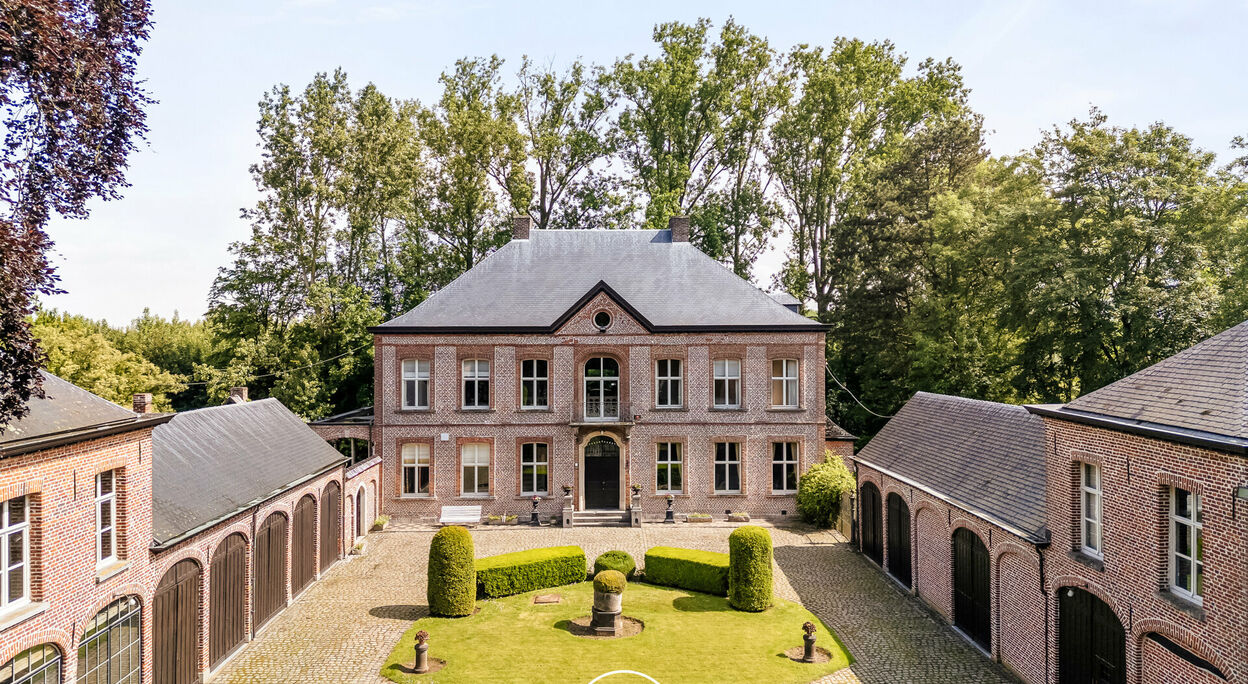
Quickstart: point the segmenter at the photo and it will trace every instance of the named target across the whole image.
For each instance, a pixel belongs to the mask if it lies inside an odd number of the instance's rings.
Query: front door
[[[1122,684],[1126,682],[1125,648],[1125,630],[1111,608],[1096,596],[1080,588],[1069,587],[1059,589],[1059,681],[1063,684]]]
[[[585,446],[584,485],[584,501],[587,509],[619,509],[620,463],[619,447],[611,438],[603,436],[596,436]]]

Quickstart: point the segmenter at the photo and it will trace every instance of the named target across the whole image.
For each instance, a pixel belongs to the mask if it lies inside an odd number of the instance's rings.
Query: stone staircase
[[[572,513],[572,523],[574,527],[629,527],[629,515],[627,511],[615,510],[577,510]]]

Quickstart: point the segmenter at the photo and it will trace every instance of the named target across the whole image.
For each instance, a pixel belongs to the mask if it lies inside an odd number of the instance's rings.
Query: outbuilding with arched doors
[[[324,573],[340,556],[342,533],[342,516],[341,485],[336,481],[331,481],[325,488],[321,496],[320,519],[320,570]]]
[[[862,552],[878,565],[883,565],[883,547],[882,510],[880,490],[873,482],[867,482],[862,485],[860,492],[860,533]]]
[[[954,625],[986,651],[990,651],[992,638],[990,557],[988,549],[978,535],[969,528],[960,527],[953,532],[953,563],[952,567],[953,583]]]
[[[909,507],[898,492],[890,492],[887,498],[887,568],[889,573],[903,585],[909,589],[912,585],[911,536],[911,525]]]
[[[315,499],[310,493],[300,498],[295,507],[291,545],[291,596],[298,594],[315,579],[317,570],[316,541],[316,523],[317,507]]]
[[[1126,684],[1125,631],[1121,622],[1110,606],[1099,597],[1080,587],[1059,587],[1058,592],[1058,684]]]
[[[222,540],[214,551],[210,562],[209,615],[209,667],[216,667],[247,640],[247,541],[241,533],[233,533]]]
[[[199,563],[191,558],[176,562],[161,578],[153,598],[153,664],[154,680],[163,684],[195,684],[200,681],[200,603],[202,571]]]
[[[287,604],[287,576],[286,567],[288,532],[288,519],[283,512],[275,512],[268,515],[256,531],[253,576],[253,633],[259,629]]]

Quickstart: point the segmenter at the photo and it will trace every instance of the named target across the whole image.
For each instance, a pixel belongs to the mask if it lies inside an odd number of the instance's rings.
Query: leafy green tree
[[[194,376],[196,364],[205,364],[212,348],[213,341],[206,322],[181,319],[175,312],[173,319],[166,319],[145,309],[142,315],[134,320],[125,329],[111,330],[106,333],[121,352],[136,354],[162,370],[184,379]],[[168,395],[173,409],[179,411],[207,406],[208,400],[203,385],[189,385],[184,389]]]

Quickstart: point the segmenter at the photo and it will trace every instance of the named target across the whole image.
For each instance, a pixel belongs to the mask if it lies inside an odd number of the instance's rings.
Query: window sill
[[[557,498],[562,499],[562,495],[558,497],[554,497],[547,493],[531,493],[527,494],[523,494],[517,495],[513,498],[518,501],[526,501],[531,503],[534,496],[538,496],[543,501]]]
[[[647,496],[650,498],[666,499],[670,495],[676,499],[689,498],[690,495],[679,492],[664,492],[660,493],[654,493]]]
[[[731,492],[714,492],[709,496],[715,497],[738,498],[747,496],[743,493],[738,491],[733,491]]]
[[[491,407],[461,407],[457,410],[464,413],[491,413],[495,410]]]
[[[552,413],[552,409],[549,407],[519,407],[517,412],[526,413]]]
[[[97,567],[96,583],[100,584],[128,569],[130,564],[125,560],[115,560]]]
[[[1076,550],[1069,552],[1069,556],[1075,561],[1083,565],[1099,572],[1105,572],[1104,563],[1103,559],[1097,558],[1085,552]]]
[[[798,413],[806,411],[803,407],[797,406],[772,406],[764,409],[765,412],[784,413]]]
[[[401,494],[398,498],[402,500],[436,500],[437,497],[429,494]]]
[[[1156,593],[1158,597],[1180,611],[1187,614],[1195,619],[1199,621],[1205,621],[1205,611],[1202,606],[1189,599],[1168,590],[1163,590]]]
[[[654,406],[651,410],[654,412],[688,412],[688,408],[683,406]]]
[[[772,491],[766,496],[775,498],[790,497],[794,497],[797,493],[795,489],[791,491]]]
[[[482,495],[462,494],[455,499],[457,500],[465,500],[480,501],[487,500],[491,501],[496,499],[493,495]]]
[[[4,631],[36,616],[47,610],[51,604],[44,602],[31,602],[12,608],[8,609],[0,613],[0,632]]]
[[[431,413],[431,407],[400,407],[396,412],[401,414],[405,413]]]
[[[712,406],[707,410],[714,412],[746,412],[746,408],[739,406]]]

